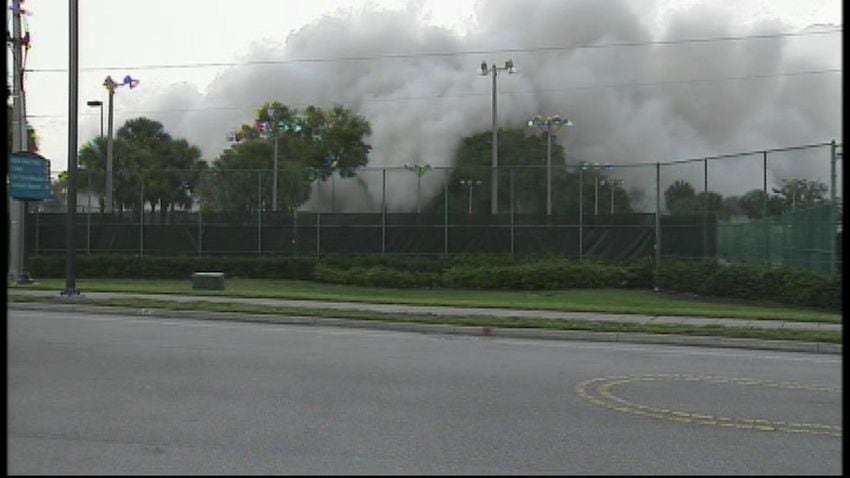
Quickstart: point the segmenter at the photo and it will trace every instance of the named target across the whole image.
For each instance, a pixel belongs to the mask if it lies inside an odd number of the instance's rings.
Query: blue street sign
[[[10,155],[8,172],[9,194],[12,198],[20,200],[43,200],[51,197],[50,184],[50,161],[35,153],[21,151]]]

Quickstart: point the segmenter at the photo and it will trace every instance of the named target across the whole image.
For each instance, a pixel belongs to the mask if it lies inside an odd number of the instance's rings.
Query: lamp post
[[[479,186],[482,184],[482,180],[462,179],[458,182],[462,185],[468,186],[468,214],[471,215],[472,213],[472,190],[474,186]]]
[[[98,100],[94,100],[90,101],[87,101],[87,106],[92,107],[99,107],[100,111],[100,136],[103,137],[103,102]]]
[[[497,153],[498,149],[497,126],[497,95],[496,80],[498,71],[506,71],[510,74],[516,73],[517,71],[513,64],[512,60],[508,59],[503,66],[497,66],[495,63],[488,68],[486,61],[481,63],[481,75],[486,76],[492,73],[492,156],[491,165],[492,169],[491,178],[491,214],[498,214],[498,164]]]
[[[546,131],[547,137],[546,181],[546,214],[551,216],[552,206],[551,166],[551,146],[552,130],[554,126],[555,130],[561,126],[572,126],[573,123],[568,119],[560,116],[541,116],[539,115],[529,120],[528,125],[530,127],[536,126]]]
[[[98,100],[87,101],[87,106],[92,107],[99,107],[100,113],[100,138],[103,138],[104,134],[103,115],[103,102]],[[101,150],[102,156],[105,164],[106,158],[106,152],[103,150]],[[88,194],[89,200],[91,197],[91,190],[88,190]],[[90,189],[90,181],[91,177],[89,172],[89,189]]]
[[[421,177],[423,176],[432,169],[431,164],[419,165],[413,165],[405,164],[404,167],[406,169],[412,171],[416,174],[417,178],[417,214],[421,214]]]
[[[122,86],[128,86],[132,89],[138,85],[139,79],[133,79],[128,75],[123,78],[122,83],[117,83],[108,75],[102,84],[108,91],[108,127],[106,169],[106,212],[113,213],[113,115],[113,98],[116,89]]]

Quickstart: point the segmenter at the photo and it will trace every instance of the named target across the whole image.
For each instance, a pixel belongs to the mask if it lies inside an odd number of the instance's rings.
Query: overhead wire
[[[558,94],[565,92],[579,90],[610,89],[665,86],[663,85],[680,85],[696,83],[705,83],[781,77],[790,77],[836,73],[842,73],[844,69],[838,68],[830,69],[737,76],[714,78],[702,78],[646,82],[574,86],[559,88],[545,88],[521,91],[503,91],[498,94],[503,95]],[[373,102],[390,102],[447,99],[458,99],[490,96],[491,93],[468,92],[460,94],[444,95],[431,95],[400,97],[367,97],[358,99],[338,100],[323,100],[324,103],[339,104],[350,104],[358,102],[368,103]],[[219,110],[228,111],[254,111],[256,107],[216,106],[197,108],[175,108],[163,110],[124,110],[128,114],[160,114],[215,111]],[[64,115],[30,114],[29,118],[60,118]],[[317,102],[292,103],[291,106],[308,106]],[[81,116],[94,115],[96,113],[82,113]]]
[[[582,49],[597,49],[627,47],[709,43],[713,42],[787,38],[842,33],[843,29],[836,29],[817,31],[714,37],[690,39],[668,40],[655,40],[636,42],[620,42],[597,44],[586,44],[567,46],[551,46],[527,48],[472,50],[449,52],[431,52],[396,54],[349,56],[322,58],[300,58],[281,60],[252,60],[241,62],[202,62],[177,64],[127,65],[80,67],[80,72],[91,72],[113,70],[145,70],[248,66],[281,65],[300,63],[323,63],[349,61],[364,61],[398,59],[411,59],[415,58],[499,54],[552,52]],[[56,73],[67,72],[67,68],[35,68],[26,71],[34,73]]]

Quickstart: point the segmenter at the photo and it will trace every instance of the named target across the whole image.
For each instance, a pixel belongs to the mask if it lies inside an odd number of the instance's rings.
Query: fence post
[[[87,226],[87,246],[86,251],[87,255],[90,255],[91,245],[91,171],[87,171],[87,180],[88,184],[87,191],[88,198],[87,203],[88,203]]]
[[[386,166],[382,170],[382,205],[381,209],[382,213],[382,246],[381,253],[384,254],[386,245],[386,180]]]
[[[654,280],[655,278],[654,290],[656,291],[660,290],[658,277],[661,261],[661,232],[660,209],[661,200],[660,175],[660,163],[656,162],[656,202],[655,225],[655,257]]]
[[[143,254],[144,234],[144,177],[140,170],[139,175],[140,173],[140,245],[139,254],[140,258]]]
[[[763,200],[763,237],[764,259],[764,264],[766,267],[770,265],[768,235],[768,224],[767,207],[768,203],[767,182],[767,153],[766,149],[763,153],[763,191],[764,195]]]
[[[316,256],[319,257],[320,255],[320,233],[321,225],[320,227],[321,199],[321,180],[317,178],[316,188],[317,196],[317,205],[316,209],[317,213],[316,220]]]
[[[708,193],[708,159],[704,157],[704,200],[703,223],[703,241],[704,257],[708,257],[708,246],[707,241],[708,239],[707,222],[709,208]]]
[[[297,249],[297,220],[298,215],[297,214],[297,208],[293,208],[292,215],[293,213],[293,237],[292,241],[293,247],[293,255],[297,255],[298,250]],[[292,203],[295,204],[297,203]]]
[[[257,242],[257,253],[260,257],[262,250],[261,246],[262,234],[262,220],[261,216],[262,206],[262,189],[261,185],[262,175],[262,170],[258,170],[258,185],[257,190],[258,194],[257,215],[257,231],[258,235]]]
[[[203,210],[199,200],[198,219],[198,257],[202,256],[202,247],[203,225]]]
[[[35,238],[35,255],[39,255],[39,226],[40,206],[36,205],[35,209],[36,213]]]
[[[448,253],[448,208],[449,194],[448,189],[450,177],[449,168],[447,168],[443,171],[445,172],[444,193],[444,257],[447,257]]]
[[[838,274],[837,259],[837,205],[836,182],[836,174],[837,148],[836,141],[833,139],[830,146],[830,226],[830,257],[831,261],[830,272],[834,275]]]
[[[583,169],[581,165],[579,165],[579,262],[582,263],[583,253]]]
[[[510,178],[510,245],[511,255],[513,258],[515,251],[515,234],[514,211],[514,182],[515,168],[511,166],[510,173],[511,171]],[[551,211],[551,203],[550,205],[550,213]]]

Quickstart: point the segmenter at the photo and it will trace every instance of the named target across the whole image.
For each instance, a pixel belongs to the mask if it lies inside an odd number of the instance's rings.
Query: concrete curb
[[[724,337],[720,336],[694,336],[663,334],[578,331],[562,330],[506,328],[471,326],[457,326],[445,324],[427,324],[373,320],[330,318],[299,316],[282,316],[267,314],[257,314],[197,311],[178,311],[162,309],[145,309],[77,304],[51,304],[14,302],[6,304],[8,309],[56,311],[58,307],[67,311],[97,314],[120,314],[169,318],[184,318],[200,320],[214,320],[269,323],[287,325],[305,325],[359,328],[423,333],[510,338],[634,343],[770,350],[833,354],[842,354],[842,344]]]

